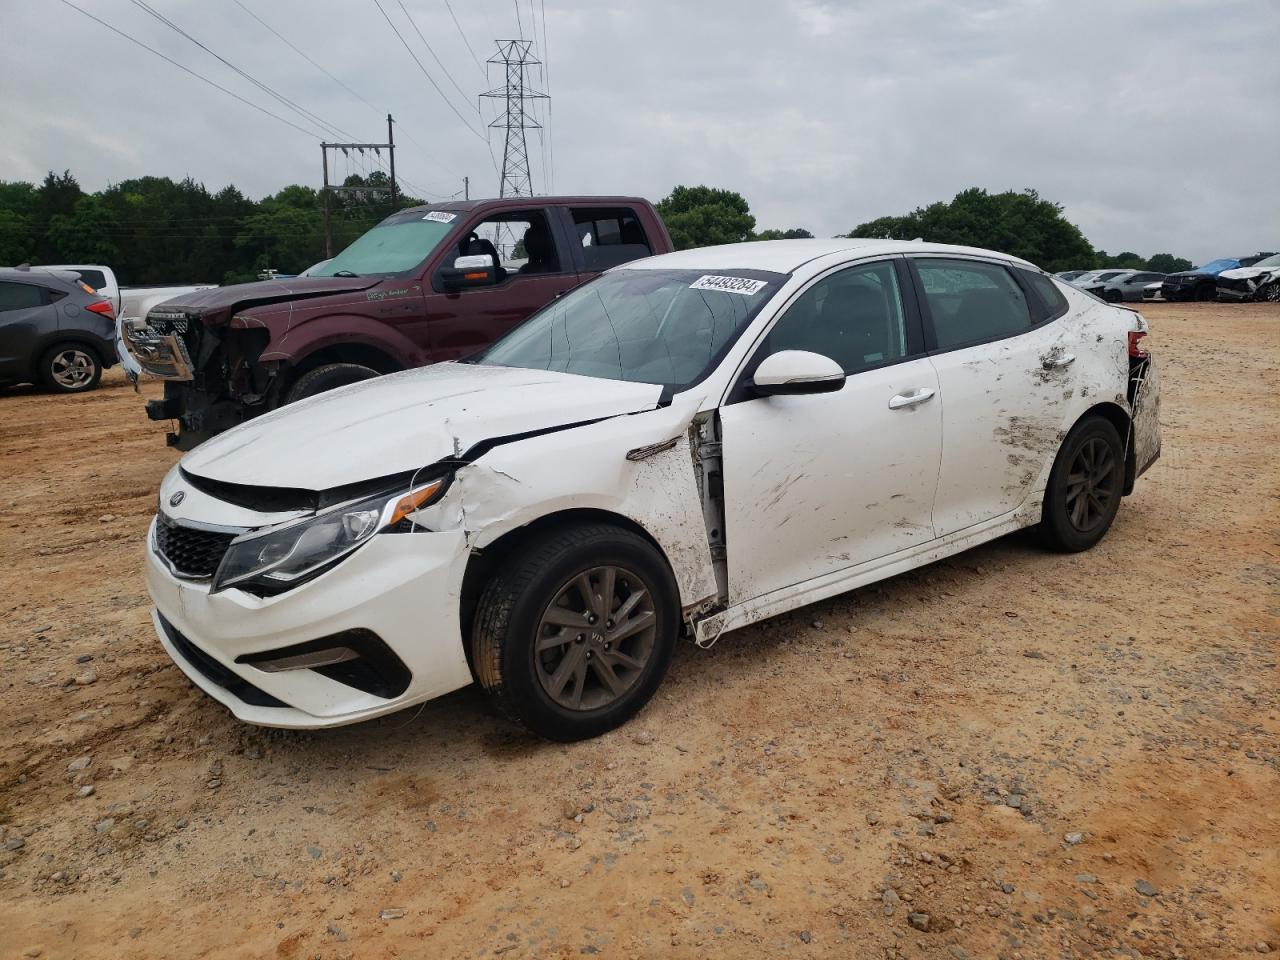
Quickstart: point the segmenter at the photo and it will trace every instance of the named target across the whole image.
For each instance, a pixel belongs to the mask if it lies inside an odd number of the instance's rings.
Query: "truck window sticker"
[[[451,223],[457,218],[457,214],[445,211],[430,211],[422,217],[423,220],[444,223]]]

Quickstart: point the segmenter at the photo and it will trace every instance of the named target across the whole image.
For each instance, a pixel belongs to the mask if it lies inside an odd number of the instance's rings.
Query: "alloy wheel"
[[[638,683],[654,650],[658,624],[652,591],[636,573],[619,566],[598,566],[578,574],[562,586],[539,620],[534,654],[538,678],[544,692],[561,707],[576,711],[591,710],[608,705],[624,695]]]
[[[65,389],[74,390],[82,388],[92,381],[96,365],[94,359],[81,349],[75,348],[68,348],[55,353],[50,364],[50,375],[57,384]]]
[[[1071,525],[1081,533],[1091,532],[1105,521],[1114,498],[1118,493],[1116,460],[1109,444],[1101,438],[1094,437],[1085,441],[1076,453],[1068,473],[1066,495],[1066,512]]]

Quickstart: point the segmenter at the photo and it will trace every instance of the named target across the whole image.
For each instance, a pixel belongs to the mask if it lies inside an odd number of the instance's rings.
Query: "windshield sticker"
[[[422,217],[423,220],[428,221],[444,223],[451,223],[457,218],[457,214],[445,211],[431,211]]]
[[[703,275],[690,285],[690,289],[701,290],[713,290],[732,293],[747,296],[752,296],[768,285],[766,281],[726,276],[710,275]]]

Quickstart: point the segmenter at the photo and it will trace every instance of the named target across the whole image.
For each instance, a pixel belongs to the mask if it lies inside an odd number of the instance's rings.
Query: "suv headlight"
[[[393,526],[437,497],[447,485],[442,478],[403,493],[402,488],[362,500],[336,506],[308,518],[263,531],[245,534],[233,541],[224,555],[212,582],[211,593],[233,586],[254,587],[265,593],[278,593],[318,575],[380,532]]]

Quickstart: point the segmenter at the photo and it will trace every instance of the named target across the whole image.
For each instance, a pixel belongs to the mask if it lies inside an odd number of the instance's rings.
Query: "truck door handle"
[[[909,394],[898,394],[891,398],[888,403],[889,409],[898,409],[911,406],[925,402],[932,398],[936,392],[930,388],[920,388]]]
[[[1045,357],[1042,361],[1042,367],[1046,369],[1065,368],[1075,361],[1074,355],[1066,354],[1058,354]]]

